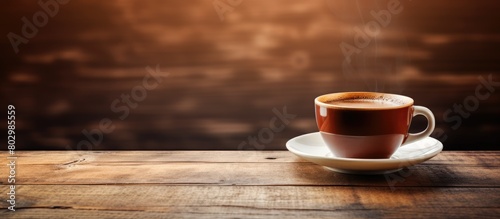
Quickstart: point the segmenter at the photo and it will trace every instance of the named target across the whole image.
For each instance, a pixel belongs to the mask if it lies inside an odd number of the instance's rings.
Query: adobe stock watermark
[[[415,160],[414,161],[408,160],[398,165],[401,169],[395,172],[391,173],[384,174],[384,176],[392,192],[396,190],[395,184],[396,185],[397,183],[401,183],[405,181],[407,177],[411,176],[413,171],[409,168],[419,162]],[[431,152],[428,150],[434,150],[429,146],[433,146],[434,142],[426,141],[418,141],[420,142],[415,142],[413,147],[419,148],[419,149],[408,152],[405,153],[405,157],[415,157],[420,156],[429,152]]]
[[[286,127],[297,115],[288,113],[287,111],[287,107],[283,106],[282,112],[275,108],[271,109],[275,116],[270,119],[268,127],[261,128],[256,136],[248,136],[247,141],[241,142],[238,146],[238,150],[264,150],[267,144],[271,143],[274,139],[276,133],[282,132]]]
[[[117,115],[119,120],[125,120],[130,115],[130,111],[138,107],[139,104],[147,98],[148,91],[155,89],[163,80],[163,75],[167,76],[168,73],[160,71],[159,65],[157,65],[155,70],[148,66],[146,68],[147,74],[142,79],[141,83],[132,88],[129,93],[123,93],[110,104],[110,110]],[[104,134],[108,134],[114,131],[115,127],[113,124],[113,119],[108,118],[101,119],[97,128],[90,130],[84,129],[80,132],[85,136],[85,139],[79,141],[76,146],[76,150],[81,150],[84,148],[90,150],[101,143],[104,137]],[[65,145],[67,150],[74,150],[69,145]]]
[[[47,25],[49,20],[49,16],[52,18],[58,14],[61,5],[67,4],[71,0],[39,0],[38,3],[39,7],[42,9],[34,13],[31,20],[24,16],[21,18],[23,25],[21,28],[21,36],[15,33],[11,32],[8,33],[7,36],[13,49],[17,55],[19,51],[19,46],[22,44],[26,44],[34,37],[38,34],[39,28],[42,28]]]
[[[398,15],[405,9],[399,0],[390,0],[387,4],[387,9],[383,10],[376,11],[372,10],[370,12],[372,19],[364,24],[363,27],[356,26],[353,28],[354,34],[353,39],[353,43],[349,43],[344,41],[339,44],[340,49],[344,58],[342,65],[342,71],[345,75],[356,72],[356,68],[351,65],[352,58],[359,54],[367,47],[372,43],[381,32],[383,28],[388,27],[391,22],[394,15]]]
[[[343,67],[345,68],[349,66],[351,62],[351,56],[361,53],[363,49],[367,47],[377,35],[379,35],[382,27],[387,27],[391,22],[393,14],[394,15],[400,14],[404,8],[399,0],[390,0],[387,5],[387,10],[381,10],[377,12],[373,10],[370,11],[370,15],[373,17],[371,21],[368,22],[361,28],[357,26],[353,27],[354,35],[353,40],[353,44],[350,44],[344,41],[339,44],[339,46],[344,56]]]
[[[225,14],[234,11],[236,7],[240,5],[243,1],[244,0],[214,0],[212,3],[213,6],[216,12],[219,17],[220,21],[224,21],[225,19]]]
[[[15,211],[16,203],[16,173],[17,169],[16,167],[17,163],[16,146],[16,107],[13,105],[7,105],[7,134],[8,154],[7,159],[8,173],[6,186],[8,187],[7,199],[6,201],[10,205],[6,208],[11,211]]]
[[[480,105],[480,101],[484,101],[491,97],[491,95],[495,92],[497,87],[500,87],[500,81],[493,81],[493,75],[489,74],[486,78],[482,76],[478,77],[479,82],[475,88],[474,93],[465,97],[461,103],[454,103],[452,107],[445,111],[443,115],[443,119],[446,123],[446,124],[450,125],[452,130],[457,130],[461,126],[463,121],[471,116],[473,112],[477,111]],[[392,191],[396,190],[394,186],[398,183],[404,182],[406,178],[413,174],[411,172],[408,168],[404,168],[397,172],[389,174],[384,174],[386,180]],[[448,135],[440,128],[436,128],[434,132],[437,134],[436,138],[440,141],[444,143],[448,139]],[[410,166],[414,164],[410,164]]]
[[[470,117],[473,112],[477,111],[480,105],[480,101],[488,100],[491,96],[500,85],[500,81],[493,81],[493,75],[489,74],[486,78],[482,76],[478,76],[479,84],[476,86],[474,94],[469,95],[463,99],[462,103],[454,103],[452,107],[445,111],[443,115],[443,119],[447,124],[451,125],[451,130],[456,130],[462,125],[462,121]],[[445,141],[448,137],[441,128],[436,130],[438,134],[437,138],[441,141]]]

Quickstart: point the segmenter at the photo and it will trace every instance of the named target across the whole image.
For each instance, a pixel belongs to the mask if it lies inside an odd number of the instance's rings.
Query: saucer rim
[[[402,161],[414,160],[429,159],[435,156],[440,153],[443,149],[443,144],[438,140],[430,136],[416,142],[419,142],[429,138],[434,140],[437,142],[432,146],[437,145],[439,146],[433,151],[429,152],[425,152],[419,156],[404,158],[387,158],[375,159],[371,158],[367,159],[361,158],[349,158],[337,157],[334,155],[331,157],[316,155],[307,154],[297,150],[292,147],[291,142],[299,138],[303,138],[312,135],[319,135],[321,132],[313,132],[311,133],[303,134],[290,139],[286,143],[286,148],[291,152],[298,155],[311,158],[320,159],[327,159],[336,161],[351,162],[366,162],[389,163],[399,163]],[[326,145],[314,145],[317,147],[322,147],[327,148]],[[402,148],[401,146],[398,150]]]

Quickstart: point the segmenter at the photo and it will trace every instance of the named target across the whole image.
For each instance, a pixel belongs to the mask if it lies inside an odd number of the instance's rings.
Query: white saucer
[[[394,172],[406,167],[412,166],[425,161],[435,156],[442,151],[443,145],[439,140],[429,137],[424,139],[401,147],[393,154],[391,158],[385,159],[366,159],[346,158],[334,157],[325,144],[319,132],[315,132],[298,136],[289,140],[286,144],[287,149],[298,156],[312,162],[320,165],[337,172],[353,174],[382,174]]]

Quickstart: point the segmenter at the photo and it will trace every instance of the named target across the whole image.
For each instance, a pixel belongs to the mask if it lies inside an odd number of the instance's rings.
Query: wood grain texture
[[[6,210],[7,202],[1,201],[0,218],[264,218],[325,218],[329,217],[352,218],[371,218],[376,217],[399,218],[496,218],[500,212],[500,183],[499,164],[500,152],[443,152],[434,158],[395,175],[403,178],[390,186],[387,175],[363,176],[334,173],[314,164],[305,161],[286,151],[247,152],[241,151],[91,151],[84,152],[67,151],[18,151],[16,185],[16,213]],[[5,194],[9,191],[3,176],[1,180],[0,194]],[[7,173],[6,165],[1,165],[0,172]],[[2,151],[1,156],[6,157],[6,153]]]
[[[403,188],[392,191],[377,187],[334,187],[312,186],[198,186],[133,185],[25,185],[19,187],[18,194],[19,203],[16,212],[4,214],[5,218],[20,218],[46,216],[57,216],[69,218],[102,217],[136,218],[153,217],[176,217],[197,218],[201,217],[222,218],[248,217],[253,218],[271,217],[278,218],[299,217],[303,218],[330,217],[403,217],[407,218],[452,217],[463,216],[495,218],[500,212],[500,196],[497,188]],[[6,204],[2,203],[4,210]],[[3,195],[6,190],[2,189]]]
[[[222,151],[127,151],[123,152],[93,151],[89,152],[19,152],[17,161],[18,165],[17,184],[121,184],[139,183],[144,184],[201,184],[224,185],[331,185],[388,186],[386,176],[382,175],[372,176],[363,176],[339,174],[328,170],[299,158],[289,152],[281,151],[268,152]],[[499,175],[498,170],[500,153],[494,152],[445,152],[428,161],[405,170],[400,175],[407,176],[404,181],[398,182],[398,186],[447,186],[486,187],[499,185]],[[6,172],[7,166],[1,166],[0,171]],[[6,178],[1,178],[0,183],[6,184]]]

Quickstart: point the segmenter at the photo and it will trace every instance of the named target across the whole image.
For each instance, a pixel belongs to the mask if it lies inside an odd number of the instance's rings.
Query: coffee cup
[[[432,113],[428,108],[420,106],[413,106],[414,102],[412,98],[406,96],[394,94],[370,92],[344,92],[327,94],[315,98],[315,108],[316,120],[318,128],[323,140],[335,157],[350,158],[358,158],[369,159],[388,158],[400,147],[418,141],[427,137],[433,132],[435,124],[435,120]],[[427,128],[423,131],[418,133],[408,133],[412,118],[417,115],[422,115],[427,118],[428,124]]]

